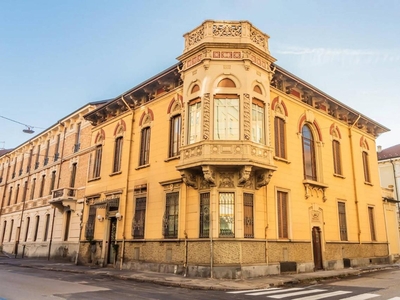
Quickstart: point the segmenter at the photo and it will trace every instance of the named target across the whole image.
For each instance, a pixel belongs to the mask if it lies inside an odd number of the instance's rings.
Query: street
[[[38,299],[131,299],[139,300],[150,299],[192,299],[196,300],[205,299],[213,299],[217,300],[228,299],[265,299],[314,300],[321,299],[336,300],[340,299],[355,300],[373,299],[400,300],[400,290],[397,283],[400,279],[400,269],[390,270],[368,273],[355,277],[348,277],[340,280],[325,282],[321,284],[314,284],[287,286],[256,290],[229,291],[193,290],[127,280],[116,279],[108,276],[79,274],[70,272],[60,272],[43,270],[7,265],[1,265],[0,270],[0,300],[25,299],[33,300]]]

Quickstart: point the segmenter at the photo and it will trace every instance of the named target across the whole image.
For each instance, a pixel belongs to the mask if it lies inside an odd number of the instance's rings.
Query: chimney
[[[382,146],[378,145],[377,147],[377,151],[379,154],[382,150]]]

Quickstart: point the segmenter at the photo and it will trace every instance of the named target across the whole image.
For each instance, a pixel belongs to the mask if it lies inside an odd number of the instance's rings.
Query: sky
[[[269,0],[204,0],[200,1],[184,0],[113,0],[68,0],[64,1],[44,0],[0,0],[0,102],[0,148],[13,148],[33,137],[21,131],[27,127],[14,121],[33,127],[34,135],[51,126],[64,117],[89,102],[113,98],[178,62],[176,58],[182,53],[184,46],[183,34],[192,30],[208,19],[221,20],[248,20],[256,27],[270,36],[269,45],[272,56],[277,59],[277,64],[343,103],[392,130],[379,136],[376,143],[384,149],[400,143],[400,101],[397,94],[400,89],[400,1],[388,0],[337,0],[333,1]]]

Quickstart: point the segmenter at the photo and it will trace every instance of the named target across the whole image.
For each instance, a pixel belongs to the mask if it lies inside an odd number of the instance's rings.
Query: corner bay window
[[[189,102],[188,117],[189,121],[188,128],[188,144],[191,144],[200,141],[201,125],[201,103],[200,99],[196,99]]]
[[[240,116],[239,112],[239,99],[235,97],[235,98],[226,97],[226,98],[215,97],[214,102],[214,140],[239,140],[239,120]]]
[[[264,120],[265,116],[264,115],[264,103],[261,101],[254,99],[253,98],[252,105],[252,121],[251,125],[252,131],[252,138],[251,136],[252,141],[258,143],[265,144],[265,140],[264,127],[265,129]]]

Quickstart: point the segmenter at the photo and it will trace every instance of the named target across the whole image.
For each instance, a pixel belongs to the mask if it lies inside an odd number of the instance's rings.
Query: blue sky
[[[182,53],[184,44],[182,35],[198,26],[206,19],[227,20],[247,20],[270,36],[270,50],[279,65],[356,110],[387,127],[392,130],[378,137],[377,144],[386,148],[400,143],[400,102],[398,95],[400,91],[400,1],[385,0],[323,1],[307,1],[205,0],[201,1],[155,0],[132,1],[74,0],[65,1],[43,0],[0,0],[0,115],[33,126],[36,133],[52,125],[65,116],[89,102],[112,98],[120,94],[177,62],[176,58]],[[0,118],[0,148],[14,148],[33,136],[22,133],[22,125]]]

